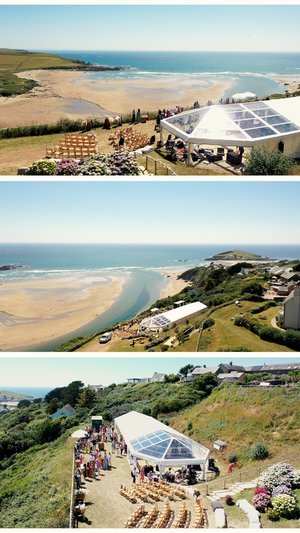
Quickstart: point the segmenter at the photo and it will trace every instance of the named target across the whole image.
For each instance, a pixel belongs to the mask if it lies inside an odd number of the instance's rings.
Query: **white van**
[[[99,343],[106,343],[111,340],[112,336],[112,332],[107,332],[105,333],[101,335],[100,335],[99,339]]]

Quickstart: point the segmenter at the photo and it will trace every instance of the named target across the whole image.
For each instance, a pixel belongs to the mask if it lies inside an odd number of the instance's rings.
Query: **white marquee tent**
[[[300,97],[295,97],[245,103],[222,105],[213,105],[208,107],[187,111],[161,120],[161,139],[163,143],[164,130],[183,140],[188,144],[189,159],[191,163],[190,155],[193,145],[204,145],[250,147],[258,145],[263,145],[270,149],[276,148],[281,140],[284,144],[284,153],[291,155],[296,158],[300,156]]]
[[[151,463],[158,465],[161,474],[167,466],[201,465],[203,479],[205,479],[208,466],[208,461],[210,450],[170,427],[149,416],[133,411],[130,412],[115,419],[115,427],[118,433],[122,435],[127,445],[129,461],[134,462],[138,459],[145,460]]]
[[[168,328],[175,324],[194,317],[198,315],[202,311],[208,307],[199,301],[183,305],[175,308],[153,316],[151,316],[142,320],[140,325],[142,329],[157,330],[163,328]]]

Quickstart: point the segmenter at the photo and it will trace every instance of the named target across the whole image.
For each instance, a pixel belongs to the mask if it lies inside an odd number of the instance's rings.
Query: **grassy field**
[[[76,63],[76,62],[62,58],[57,55],[37,52],[33,52],[18,50],[8,50],[0,49],[0,69],[8,71],[19,72],[27,70],[42,68],[73,67]]]
[[[4,139],[0,139],[0,175],[16,175],[18,168],[25,166],[30,166],[32,162],[45,157],[46,148],[51,148],[61,140],[65,135],[61,134]],[[209,175],[218,174],[222,175],[225,173],[213,165],[206,167],[189,167],[183,162],[172,163],[166,160],[162,153],[157,152],[153,152],[149,155],[157,161],[157,168],[158,174],[162,175],[166,174],[165,164],[169,167],[178,175]],[[111,131],[98,128],[93,131],[97,139],[99,153],[108,153],[115,150],[110,143],[109,138]],[[132,126],[136,131],[147,134],[149,138],[153,135],[155,122],[156,121],[152,120],[145,124],[139,124]],[[149,160],[149,173],[154,172],[154,163]],[[142,165],[146,166],[146,158],[142,157],[140,160]],[[170,174],[169,179],[173,178]]]
[[[243,347],[253,351],[271,351],[275,352],[282,351],[289,352],[294,351],[285,346],[263,340],[253,333],[245,329],[235,326],[233,320],[236,315],[240,313],[245,312],[257,306],[253,302],[244,301],[240,302],[242,307],[238,307],[234,304],[229,305],[212,313],[211,317],[215,320],[215,324],[210,328],[203,331],[202,340],[204,347],[204,351],[211,351],[230,350]],[[259,320],[266,325],[270,325],[271,318],[275,316],[279,309],[274,307],[254,316]],[[268,317],[265,321],[262,317]]]
[[[263,466],[264,462],[252,460],[249,452],[252,445],[259,443],[267,444],[270,454],[267,461],[274,462],[298,456],[298,446],[300,434],[299,421],[300,417],[299,390],[299,384],[287,388],[279,387],[269,390],[236,386],[225,386],[219,390],[215,390],[210,396],[200,403],[170,418],[170,424],[176,429],[191,436],[195,440],[209,447],[217,439],[223,439],[228,445],[226,451],[222,453],[215,452],[222,474],[227,475],[228,455],[235,452],[238,456],[238,468],[251,465]]]
[[[15,75],[15,73],[33,69],[46,68],[69,68],[75,65],[74,61],[61,58],[57,55],[24,51],[10,50],[0,49],[0,96],[9,96],[21,94],[26,92],[33,88],[35,84],[34,81],[22,79]]]
[[[285,519],[283,518],[278,521],[273,521],[269,520],[267,513],[260,513],[262,528],[299,528],[299,519]],[[230,506],[225,505],[225,511],[228,516],[228,520],[231,525],[238,523],[240,528],[243,527],[248,527],[248,522],[245,513],[239,509],[236,505]],[[235,503],[239,499],[245,499],[251,503],[252,503],[253,494],[253,490],[247,489],[235,497],[234,498]],[[300,489],[296,489],[294,492],[299,502],[300,493]]]
[[[5,470],[1,472],[0,483],[0,498],[1,506],[0,527],[5,528],[23,527],[34,528],[61,528],[68,527],[70,499],[70,492],[72,461],[72,446],[73,440],[64,436],[52,443],[32,448],[18,455],[16,460]]]

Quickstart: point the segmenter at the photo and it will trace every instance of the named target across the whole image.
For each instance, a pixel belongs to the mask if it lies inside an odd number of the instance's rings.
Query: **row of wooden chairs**
[[[205,524],[205,515],[203,507],[201,498],[199,496],[195,501],[195,506],[194,510],[195,512],[194,523],[193,527],[196,528],[203,528]]]
[[[119,494],[126,498],[129,501],[134,504],[135,503],[137,503],[137,499],[134,494],[132,489],[129,489],[122,485],[121,486],[119,490]]]
[[[187,524],[188,518],[188,513],[186,507],[186,503],[184,502],[180,505],[178,514],[174,523],[172,527],[175,528],[185,528]]]
[[[140,505],[133,513],[124,524],[124,528],[135,528],[143,517],[147,514],[145,510],[144,505]]]
[[[166,501],[163,506],[162,510],[159,515],[156,522],[155,527],[160,529],[165,528],[169,525],[171,518],[172,513],[171,511],[170,502],[167,498]]]
[[[97,153],[97,143],[96,138],[94,134],[65,134],[65,137],[57,144],[52,148],[46,148],[46,157],[57,158],[59,159],[64,158],[84,158]]]
[[[157,518],[159,514],[159,510],[157,505],[156,503],[146,515],[143,519],[139,527],[144,528],[152,528],[157,519]]]

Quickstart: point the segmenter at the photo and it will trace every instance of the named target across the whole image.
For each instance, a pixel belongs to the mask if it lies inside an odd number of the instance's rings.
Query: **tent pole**
[[[191,145],[192,144],[188,143],[188,166],[191,166],[192,162],[191,155]]]

